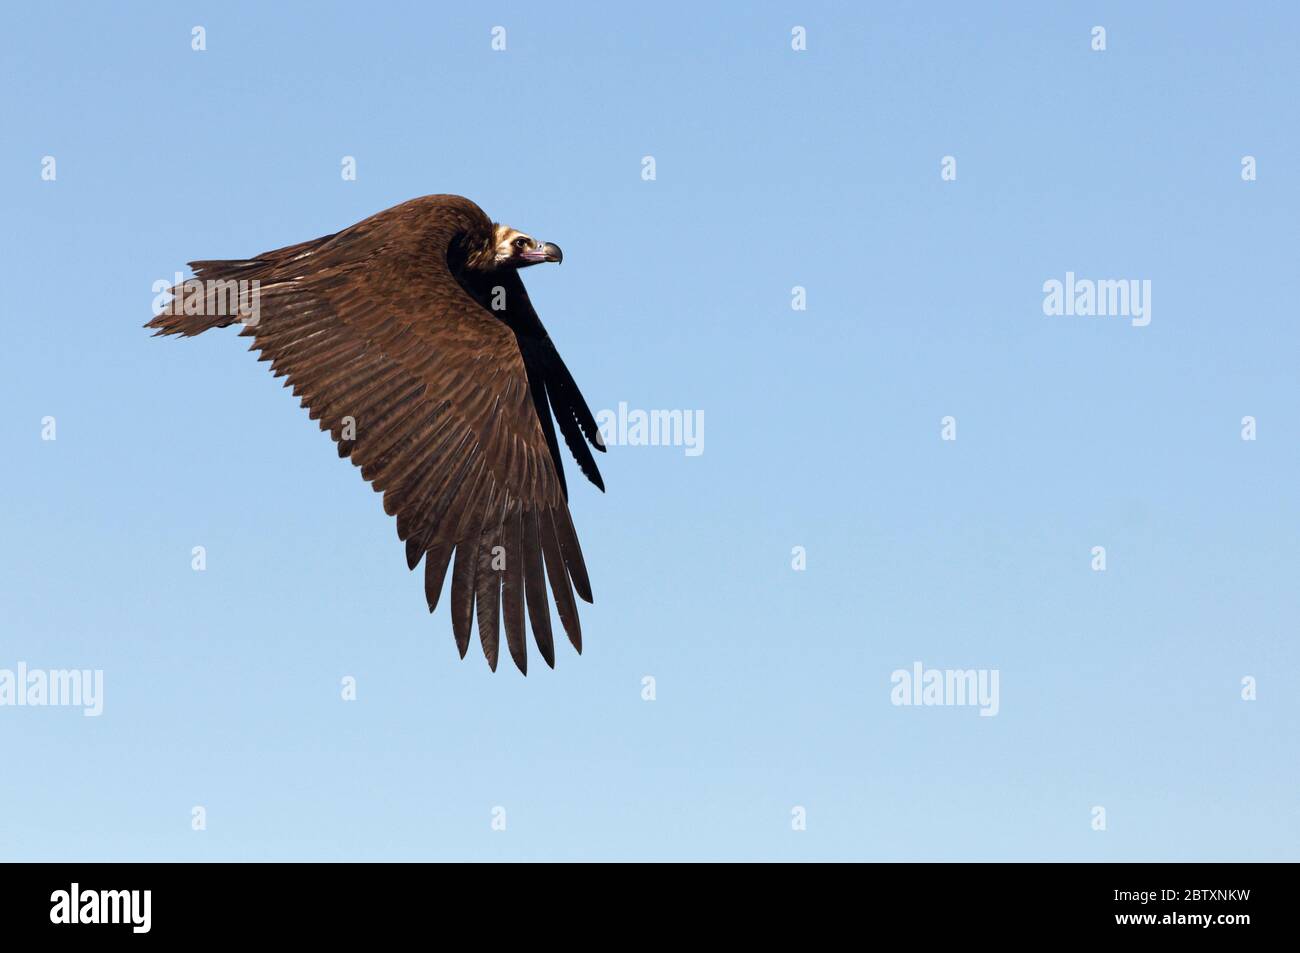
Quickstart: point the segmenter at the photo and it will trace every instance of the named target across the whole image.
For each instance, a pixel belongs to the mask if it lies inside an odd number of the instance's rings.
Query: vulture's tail
[[[258,297],[259,286],[258,275],[264,268],[265,263],[257,260],[191,261],[194,276],[169,289],[172,298],[145,327],[155,329],[155,334],[193,336],[212,328],[254,322],[259,314]]]
[[[156,335],[196,335],[215,327],[224,327],[238,323],[255,326],[260,318],[260,293],[262,287],[285,281],[292,271],[284,271],[297,259],[310,253],[335,236],[327,236],[268,252],[247,260],[214,260],[189,262],[195,276],[168,290],[173,297],[145,327],[155,329]]]

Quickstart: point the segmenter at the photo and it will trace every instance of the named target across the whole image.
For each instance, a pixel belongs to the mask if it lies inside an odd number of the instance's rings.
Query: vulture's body
[[[192,261],[195,278],[173,289],[174,301],[147,325],[161,334],[191,335],[242,322],[242,332],[309,411],[383,498],[384,509],[395,518],[411,569],[423,562],[427,606],[434,611],[449,568],[452,629],[463,658],[476,620],[487,663],[496,669],[501,622],[512,659],[527,672],[525,605],[538,648],[548,665],[555,665],[547,580],[564,630],[580,652],[581,636],[574,593],[590,603],[591,587],[567,505],[567,490],[552,415],[584,475],[604,489],[587,441],[603,450],[592,414],[528,300],[518,269],[538,262],[561,260],[559,249],[492,222],[475,204],[459,196],[433,195],[405,202],[332,235],[236,261]],[[257,306],[241,315],[222,305],[230,282],[252,290]]]

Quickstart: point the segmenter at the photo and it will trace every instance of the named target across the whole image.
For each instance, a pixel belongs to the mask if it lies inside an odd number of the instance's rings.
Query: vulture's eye
[[[530,240],[524,237],[520,237],[515,239],[512,243],[515,248],[519,250],[524,250],[529,246]]]

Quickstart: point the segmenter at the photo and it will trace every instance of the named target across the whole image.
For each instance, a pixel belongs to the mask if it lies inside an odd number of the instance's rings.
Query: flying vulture
[[[475,621],[489,667],[496,671],[501,620],[510,654],[521,673],[527,670],[525,606],[538,649],[549,667],[555,662],[546,580],[567,637],[581,653],[581,633],[574,594],[591,603],[590,581],[567,505],[568,493],[552,415],[582,473],[603,492],[603,483],[588,444],[605,450],[591,411],[531,304],[518,272],[533,264],[562,261],[561,249],[491,220],[475,203],[455,195],[431,195],[405,202],[331,235],[239,260],[190,262],[195,277],[174,286],[167,307],[145,325],[160,334],[189,336],[238,323],[252,347],[336,441],[339,455],[351,459],[394,517],[411,570],[424,561],[424,587],[430,613],[436,608],[449,566],[452,630],[463,659]]]

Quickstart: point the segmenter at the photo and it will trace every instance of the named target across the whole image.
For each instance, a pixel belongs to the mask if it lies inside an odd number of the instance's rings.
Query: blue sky
[[[9,453],[0,503],[0,667],[102,669],[104,714],[49,707],[0,707],[0,858],[28,860],[515,859],[1296,859],[1299,854],[1297,452],[1296,289],[1298,13],[1286,3],[1189,13],[1184,4],[750,4],[744,14],[692,4],[277,4],[16,6],[3,35],[0,261],[8,332],[0,358],[0,434]],[[152,285],[194,258],[235,258],[328,233],[411,197],[463,193],[493,216],[563,246],[564,266],[527,272],[530,295],[593,408],[685,409],[705,415],[705,448],[614,446],[602,460],[608,494],[572,479],[572,507],[597,599],[584,613],[585,654],[560,646],[556,670],[489,672],[476,646],[459,662],[445,605],[431,618],[381,502],[231,331],[180,342],[148,337]],[[924,666],[999,672],[1000,711],[891,705],[891,672]],[[1151,321],[1043,314],[1043,283],[1066,276],[1151,281]],[[340,700],[342,677],[357,679],[357,701]],[[807,50],[791,50],[793,26],[807,27]],[[195,545],[207,548],[207,571],[190,569]]]

